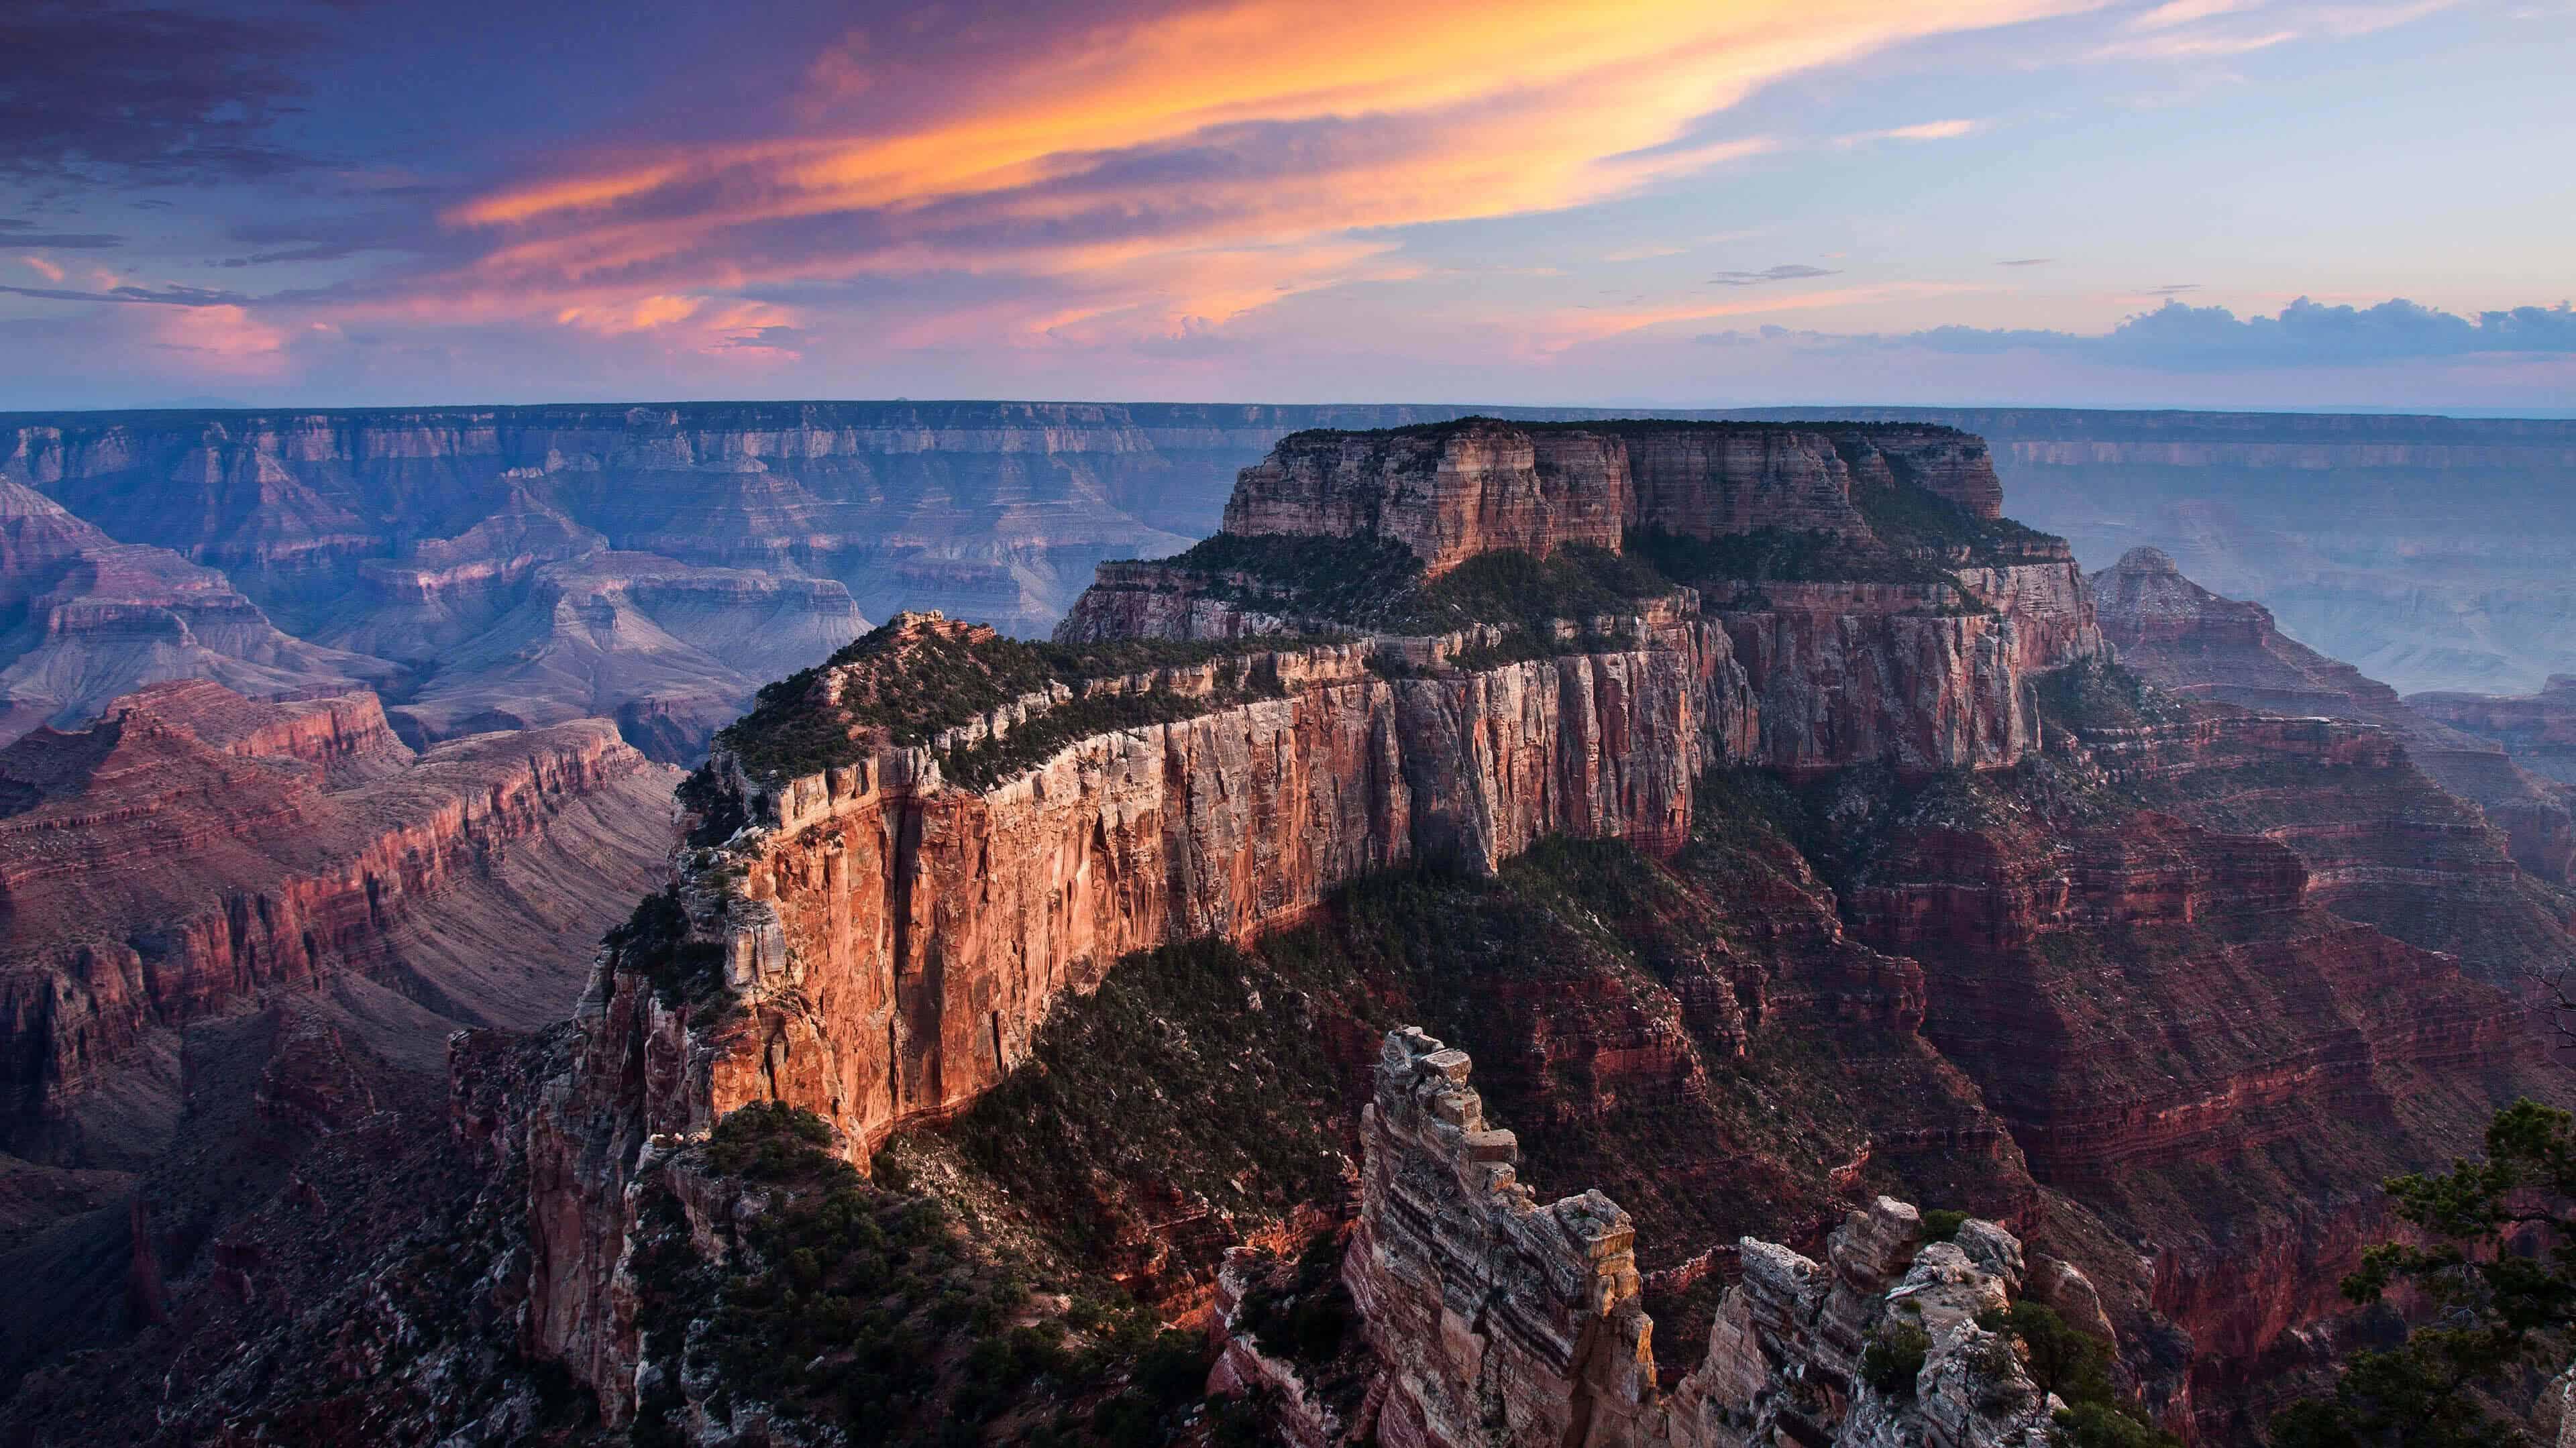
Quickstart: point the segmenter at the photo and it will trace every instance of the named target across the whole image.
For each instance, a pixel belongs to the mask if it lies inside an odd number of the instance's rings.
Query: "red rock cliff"
[[[270,986],[312,983],[337,971],[424,967],[419,949],[394,943],[430,903],[514,851],[535,850],[565,814],[605,794],[654,812],[671,773],[645,763],[603,720],[457,742],[415,758],[389,734],[372,694],[280,706],[255,704],[207,683],[164,685],[121,701],[106,721],[76,734],[39,730],[1,753],[0,900],[8,946],[0,962],[0,1049],[14,1093],[7,1127],[21,1148],[43,1135],[154,1032],[233,1008]],[[417,985],[469,1020],[533,1026],[562,1008],[554,989],[516,999],[501,981],[456,976],[434,983],[425,970]],[[526,941],[533,958],[551,942]]]

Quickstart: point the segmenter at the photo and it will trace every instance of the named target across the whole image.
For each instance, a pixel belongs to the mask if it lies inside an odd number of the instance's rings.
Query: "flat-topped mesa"
[[[1543,424],[1476,419],[1372,432],[1299,432],[1241,476],[1222,532],[1172,559],[1106,564],[1056,632],[1059,641],[1226,640],[1338,627],[1384,637],[1498,628],[1523,652],[1550,652],[1583,639],[1601,617],[1656,612],[1717,622],[1760,704],[1758,763],[1803,772],[1887,759],[1904,771],[1997,767],[2024,758],[2040,744],[2030,676],[2104,650],[2089,590],[2065,543],[2005,520],[1985,445],[1971,435],[1926,425],[1701,423],[1641,420]]]
[[[1873,495],[1916,491],[1946,501],[1978,521],[2000,518],[2002,494],[1983,441],[1951,429],[1923,425],[1630,422],[1543,424],[1472,419],[1371,432],[1310,431],[1285,437],[1265,460],[1243,471],[1224,515],[1223,532],[1382,539],[1402,543],[1434,578],[1477,554],[1514,548],[1540,557],[1569,544],[1619,551],[1625,530],[1648,529],[1705,539],[1772,528],[1868,540],[1873,532],[1862,505]]]
[[[1387,1388],[1376,1400],[1375,1440],[1400,1448],[1748,1448],[1780,1442],[1839,1445],[1939,1442],[1962,1448],[2040,1448],[2058,1401],[2035,1386],[2016,1351],[1978,1317],[2006,1308],[2024,1283],[2022,1244],[1998,1224],[1970,1220],[1949,1241],[1928,1243],[1914,1207],[1882,1196],[1833,1232],[1825,1263],[1747,1236],[1737,1247],[1746,1275],[1721,1299],[1701,1361],[1669,1392],[1660,1390],[1628,1214],[1596,1190],[1544,1204],[1518,1177],[1518,1141],[1485,1119],[1467,1055],[1408,1026],[1386,1036],[1363,1121],[1362,1206],[1342,1270]],[[1907,1332],[1920,1350],[1910,1382],[1865,1370],[1871,1342]],[[2091,1296],[2079,1273],[2061,1268],[2073,1281],[2055,1285],[2066,1300]]]
[[[1224,531],[1240,535],[1279,534],[1392,540],[1406,545],[1434,577],[1481,553],[1513,548],[1541,557],[1572,543],[1617,550],[1632,501],[1626,451],[1617,439],[1583,431],[1537,428],[1473,418],[1461,423],[1366,433],[1319,431],[1291,434],[1262,462],[1243,470],[1224,514]]]

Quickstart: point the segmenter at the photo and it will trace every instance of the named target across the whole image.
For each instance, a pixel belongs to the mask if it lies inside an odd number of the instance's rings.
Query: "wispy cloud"
[[[1885,141],[1924,142],[1959,138],[1983,129],[1983,122],[1971,119],[1943,119],[1847,135],[1837,139],[1837,144],[1847,147]]]
[[[127,284],[105,286],[99,291],[0,285],[0,292],[41,299],[90,302],[152,304],[185,307],[241,306],[252,303],[254,299],[237,292],[178,286],[145,287]],[[40,265],[38,269],[57,281],[61,279],[59,269]]]
[[[2089,59],[2184,62],[2215,60],[2267,50],[2304,38],[2350,39],[2402,25],[2457,5],[2462,0],[2395,0],[2391,3],[2271,4],[2264,0],[2170,0],[2135,15],[2121,27],[2125,34],[2091,50]]]
[[[1997,262],[1998,266],[2013,268],[2023,268],[2047,265],[2054,261],[2054,258],[2042,257],[2008,259]]]
[[[792,127],[748,141],[631,148],[606,160],[562,163],[452,208],[447,220],[489,240],[489,250],[449,285],[499,295],[618,288],[630,299],[951,267],[975,273],[1133,278],[1129,300],[1171,318],[1223,315],[1223,301],[1177,291],[1160,262],[1206,251],[1291,247],[1394,228],[1555,210],[1619,197],[1772,149],[1768,137],[1695,140],[1711,117],[1766,83],[1922,36],[1995,26],[2087,7],[2093,0],[1949,0],[1893,7],[1870,0],[1613,0],[1586,8],[1529,0],[1474,6],[1387,6],[1355,0],[1234,0],[1090,29],[1075,46],[1018,48],[908,120],[882,84],[881,44],[846,45],[810,76]],[[1941,139],[1974,123],[1938,120],[1889,132],[1892,139]],[[874,112],[864,130],[836,125],[854,104]]]
[[[2258,8],[2264,0],[2168,0],[2130,18],[2124,28],[2133,31],[2156,31]]]
[[[34,222],[22,219],[0,218],[0,246],[20,246],[75,250],[111,249],[122,245],[125,239],[118,234],[91,232],[55,232],[39,231]]]
[[[1723,271],[1708,279],[1712,285],[1745,286],[1774,282],[1824,277],[1839,274],[1834,270],[1799,264],[1776,265],[1760,271]]]

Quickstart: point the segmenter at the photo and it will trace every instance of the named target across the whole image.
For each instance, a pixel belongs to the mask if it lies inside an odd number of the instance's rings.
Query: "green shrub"
[[[1970,1217],[1966,1211],[1946,1209],[1924,1210],[1920,1215],[1924,1242],[1946,1242],[1954,1239],[1958,1231]]]
[[[1867,1384],[1890,1397],[1911,1398],[1916,1390],[1916,1381],[1932,1346],[1928,1333],[1915,1323],[1892,1321],[1883,1323],[1864,1348],[1860,1373]]]
[[[2054,1414],[2050,1440],[2053,1448],[2179,1448],[2179,1440],[2173,1435],[2145,1422],[2121,1406],[2102,1402],[2085,1402]]]
[[[601,943],[614,951],[619,967],[644,974],[665,1006],[703,1005],[719,996],[723,986],[724,948],[715,942],[688,939],[689,921],[675,885],[643,898],[627,920],[605,932]]]

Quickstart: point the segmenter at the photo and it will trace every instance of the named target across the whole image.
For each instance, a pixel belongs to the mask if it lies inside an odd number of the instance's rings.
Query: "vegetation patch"
[[[1855,483],[1850,499],[1879,541],[1891,549],[1949,559],[1953,564],[1995,566],[2022,562],[2043,551],[2055,557],[2058,539],[2008,518],[1984,518],[1948,498],[1922,487],[1903,484],[1890,488]]]
[[[1275,662],[1266,655],[1260,659],[1236,658],[1221,667],[1219,686],[1203,694],[1182,694],[1161,687],[1133,693],[1106,694],[1062,703],[1030,717],[1005,732],[944,752],[941,757],[943,773],[953,782],[970,789],[984,790],[1042,761],[1073,742],[1099,734],[1183,720],[1227,708],[1286,696]]]
[[[938,1199],[867,1181],[829,1151],[830,1130],[808,1112],[760,1103],[728,1115],[695,1157],[675,1157],[648,1186],[643,1239],[634,1262],[639,1321],[650,1365],[633,1441],[650,1446],[686,1442],[684,1383],[714,1383],[705,1411],[721,1420],[749,1407],[836,1432],[856,1445],[948,1445],[1003,1440],[1056,1445],[1149,1445],[1173,1441],[1198,1403],[1211,1356],[1201,1337],[1162,1328],[1157,1318],[1091,1281],[1041,1281],[1036,1267],[966,1233]],[[739,1225],[720,1217],[714,1229],[733,1237],[721,1261],[699,1255],[668,1173],[699,1168],[714,1174],[716,1191],[766,1197]]]
[[[703,1006],[721,996],[724,985],[724,947],[716,942],[689,939],[690,922],[675,885],[643,897],[627,921],[611,928],[601,942],[615,953],[617,967],[643,974],[665,1006]]]
[[[1015,701],[1059,686],[1076,691],[1092,680],[1234,660],[1235,683],[1203,699],[1174,695],[1134,705],[1102,700],[1073,706],[1066,726],[1040,725],[1031,747],[1053,737],[1057,748],[1086,722],[1109,728],[1199,714],[1264,691],[1250,655],[1329,643],[1331,636],[1294,636],[1245,641],[1120,640],[1071,644],[1011,639],[983,626],[905,616],[880,627],[836,652],[826,663],[763,687],[750,711],[715,737],[754,778],[790,779],[857,762],[879,743],[914,747]],[[1026,748],[1014,744],[997,749],[988,761],[957,761],[975,777],[1000,778]],[[825,698],[827,671],[841,671],[838,707]],[[1266,687],[1276,696],[1275,668]]]
[[[1389,539],[1219,532],[1166,562],[1207,576],[1210,594],[1223,600],[1281,614],[1358,622],[1419,589],[1424,569],[1421,561],[1407,546]]]
[[[1514,548],[1469,557],[1406,600],[1390,600],[1375,625],[1396,633],[1442,633],[1477,624],[1509,624],[1544,639],[1558,620],[1634,613],[1640,603],[1674,593],[1673,583],[1646,560],[1581,543],[1558,548],[1542,559]]]
[[[2149,1423],[2118,1391],[2112,1377],[2113,1354],[2109,1344],[2067,1323],[2054,1309],[2025,1298],[2005,1310],[1980,1313],[1977,1323],[2018,1354],[2025,1371],[2042,1394],[2055,1394],[2068,1406],[2053,1416],[2053,1448],[2179,1448],[2179,1439]]]
[[[1917,1380],[1932,1347],[1928,1333],[1920,1325],[1892,1318],[1882,1324],[1865,1345],[1860,1368],[1863,1380],[1883,1395],[1894,1398],[1910,1399],[1915,1396]]]
[[[1273,612],[1401,634],[1442,634],[1477,624],[1517,625],[1555,654],[1551,626],[1558,620],[1634,612],[1641,601],[1671,594],[1674,584],[1646,561],[1588,545],[1569,545],[1540,558],[1518,549],[1478,554],[1430,581],[1420,559],[1401,543],[1384,539],[1219,533],[1168,562],[1208,575],[1215,595]],[[1248,588],[1226,575],[1252,580]]]
[[[1312,1394],[1347,1422],[1354,1415],[1366,1393],[1375,1363],[1360,1340],[1358,1309],[1339,1273],[1344,1246],[1333,1231],[1315,1232],[1292,1263],[1256,1257],[1249,1269],[1250,1283],[1232,1318],[1231,1327],[1266,1356],[1292,1365]]]
[[[2417,1240],[2372,1247],[2341,1290],[2357,1306],[2376,1306],[2395,1288],[2415,1294],[2427,1320],[2393,1348],[2357,1353],[2329,1396],[2302,1401],[2273,1418],[2270,1440],[2280,1448],[2358,1448],[2386,1443],[2412,1448],[2460,1448],[2525,1441],[2522,1434],[2495,1412],[2489,1395],[2527,1397],[2535,1377],[2558,1371],[2576,1334],[2576,1115],[2524,1099],[2496,1113],[2486,1131],[2484,1161],[2456,1160],[2448,1172],[2402,1174],[2384,1183],[2395,1215],[2412,1229]]]
[[[2081,659],[2039,676],[2036,687],[2043,719],[2080,736],[2109,730],[2132,729],[2186,721],[2192,716],[2191,706],[2183,700],[2156,688],[2130,669],[2104,658]]]
[[[1777,582],[1848,582],[1960,588],[1956,575],[1935,563],[1862,540],[1851,539],[1826,530],[1795,530],[1769,527],[1705,539],[1658,529],[1630,529],[1622,546],[1673,580],[1714,593],[1721,604],[1737,586]]]
[[[1353,985],[1326,960],[1249,954],[1220,939],[1196,939],[1125,957],[1092,996],[1060,1006],[1041,1030],[1030,1058],[943,1131],[973,1163],[1048,1221],[1067,1254],[1129,1272],[1146,1268],[1137,1244],[1152,1246],[1146,1215],[1225,1212],[1244,1228],[1286,1218],[1298,1204],[1335,1201],[1349,1168],[1347,1120],[1357,1112],[1329,1048],[1334,1028],[1357,1004],[1340,999]]]

